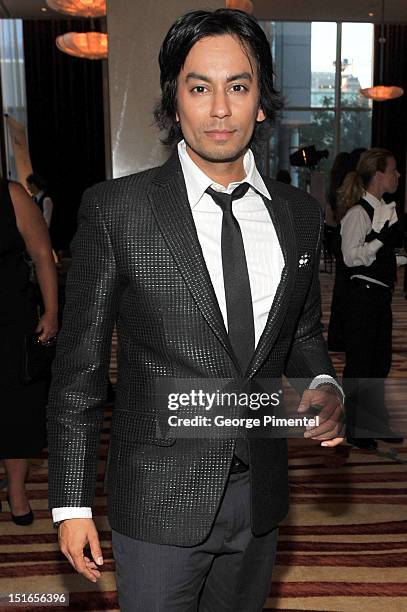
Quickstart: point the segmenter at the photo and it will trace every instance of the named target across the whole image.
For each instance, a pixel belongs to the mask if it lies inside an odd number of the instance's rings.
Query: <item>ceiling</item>
[[[47,7],[45,0],[0,0],[0,18],[12,18],[35,19],[45,19],[49,18],[54,19],[64,19],[64,15],[55,12]],[[65,18],[71,18],[68,14]],[[46,11],[41,10],[44,7]]]
[[[339,21],[372,22],[381,21],[381,12],[382,0],[254,0],[255,16],[260,19],[267,19],[301,21]],[[407,23],[407,0],[385,0],[385,22]],[[373,12],[373,16],[368,14]]]
[[[380,21],[381,11],[381,0],[253,0],[255,8],[255,16],[260,19],[266,19],[306,21],[360,21],[364,22],[375,21]],[[47,8],[45,0],[0,0],[0,18],[15,18],[38,19],[51,18],[64,19],[64,15],[53,12],[49,9],[42,12],[41,8]],[[385,0],[385,22],[407,23],[407,0]],[[191,0],[191,9],[195,1]],[[129,0],[130,3],[139,0]],[[369,12],[375,13],[369,17]],[[162,0],[168,2],[172,0]],[[219,5],[223,4],[220,0]]]

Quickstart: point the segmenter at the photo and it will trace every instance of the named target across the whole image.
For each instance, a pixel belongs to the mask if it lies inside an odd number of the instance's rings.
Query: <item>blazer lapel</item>
[[[273,201],[263,198],[272,220],[282,250],[285,263],[280,280],[268,317],[264,330],[260,338],[252,359],[248,367],[247,376],[253,376],[267,357],[274,343],[283,324],[294,289],[298,267],[298,252],[291,208],[286,200],[276,196],[271,193]]]
[[[175,152],[170,158],[159,170],[152,182],[152,187],[148,194],[154,215],[168,247],[198,307],[213,331],[238,367],[229,339],[218,303],[202,252],[187,195],[185,183],[177,153]]]

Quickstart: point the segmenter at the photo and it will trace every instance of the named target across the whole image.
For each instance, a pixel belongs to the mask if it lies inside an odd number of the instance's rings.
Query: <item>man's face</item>
[[[394,193],[397,189],[400,176],[399,172],[397,170],[397,166],[396,161],[394,157],[390,157],[389,156],[385,172],[377,172],[381,180],[381,185],[383,189],[383,193]]]
[[[259,88],[255,61],[247,55],[239,40],[229,35],[202,38],[193,46],[177,79],[177,116],[189,153],[197,164],[201,161],[216,163],[236,160],[243,155],[252,136],[256,121],[263,121],[265,117],[263,112],[259,107]]]

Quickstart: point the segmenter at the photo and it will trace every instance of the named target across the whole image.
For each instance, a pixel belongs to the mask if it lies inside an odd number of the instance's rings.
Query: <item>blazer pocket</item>
[[[135,410],[131,411],[118,410],[113,412],[112,431],[112,435],[116,441],[120,441],[121,444],[129,445],[134,441],[140,444],[146,444],[162,446],[171,446],[175,443],[175,439],[169,436],[162,424],[158,422],[155,414]]]

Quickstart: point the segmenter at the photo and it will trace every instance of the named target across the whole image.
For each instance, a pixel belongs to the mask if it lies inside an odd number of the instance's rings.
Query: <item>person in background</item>
[[[328,348],[332,351],[345,351],[345,344],[343,323],[344,311],[344,301],[346,297],[348,277],[341,250],[340,228],[338,224],[337,193],[348,173],[355,169],[358,163],[360,156],[366,149],[355,149],[350,153],[341,151],[336,157],[332,166],[327,196],[327,204],[325,212],[325,231],[327,238],[328,250],[335,258],[335,275],[328,329]]]
[[[338,153],[333,162],[329,178],[329,183],[327,195],[327,204],[331,209],[332,212],[328,215],[326,217],[332,218],[332,225],[337,225],[337,189],[341,186],[346,175],[357,166],[354,163],[351,154],[347,152],[343,151]]]
[[[351,171],[352,170],[356,169],[357,166],[359,162],[360,158],[363,153],[367,151],[367,147],[359,147],[361,148],[356,148],[352,150],[350,154],[352,165]]]
[[[45,413],[47,397],[47,387],[45,379],[23,385],[19,376],[22,363],[24,336],[39,333],[39,341],[45,342],[56,335],[58,327],[57,318],[57,277],[46,225],[39,209],[29,197],[24,188],[17,183],[0,180],[0,406],[0,459],[4,463],[7,479],[7,496],[12,518],[15,524],[22,526],[32,524],[33,514],[28,501],[25,486],[28,469],[28,459],[39,456],[46,443]],[[26,250],[34,263],[45,309],[44,313],[40,318],[30,290],[29,269],[24,256]]]
[[[48,230],[50,227],[53,209],[53,203],[51,197],[47,193],[45,180],[37,174],[34,173],[27,176],[26,183],[28,189],[32,195],[33,200],[37,204],[41,211],[45,220]]]
[[[341,186],[346,175],[355,168],[350,152],[340,152],[335,158],[330,173],[325,214],[325,231],[328,243],[328,250],[335,258],[335,275],[328,329],[328,348],[332,351],[344,351],[343,312],[343,301],[346,295],[346,288],[347,276],[344,266],[340,243],[340,230],[337,220],[337,190]]]
[[[349,277],[344,308],[344,326],[346,361],[343,377],[346,401],[347,425],[347,439],[350,444],[365,449],[375,449],[378,445],[374,438],[396,443],[404,441],[390,430],[389,418],[384,399],[384,382],[390,371],[392,355],[392,314],[391,310],[392,292],[395,286],[397,261],[394,250],[402,234],[394,203],[387,204],[383,198],[384,193],[395,193],[400,176],[394,155],[386,149],[374,148],[363,153],[355,170],[347,174],[342,186],[338,191],[338,215],[341,225],[341,247],[345,269]]]
[[[35,202],[42,214],[49,232],[50,230],[53,208],[53,203],[51,198],[47,193],[46,181],[39,175],[34,173],[26,176],[26,185],[32,196],[33,201]],[[27,262],[30,268],[30,274],[31,288],[33,295],[33,299],[38,306],[41,313],[44,312],[44,306],[42,298],[42,294],[36,274],[35,266],[30,257],[27,253]],[[52,229],[51,227],[50,239],[52,248]],[[54,259],[56,262],[56,256],[54,252]]]

